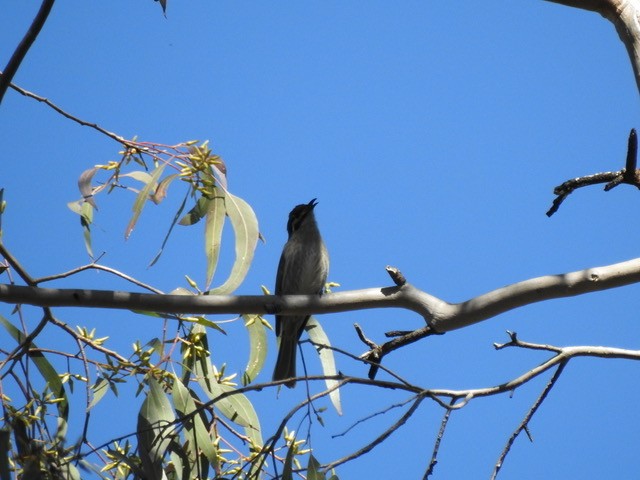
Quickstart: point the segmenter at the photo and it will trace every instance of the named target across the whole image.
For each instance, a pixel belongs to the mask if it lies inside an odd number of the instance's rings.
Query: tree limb
[[[392,340],[388,344],[406,344],[428,335],[456,330],[480,322],[516,308],[542,301],[600,291],[640,282],[640,257],[625,262],[566,273],[539,277],[526,280],[485,293],[461,303],[450,303],[420,290],[408,283],[400,287],[373,288],[333,293],[321,296],[293,295],[286,296],[260,295],[251,296],[211,295],[158,295],[119,291],[79,289],[49,289],[34,287],[0,284],[0,302],[12,304],[26,304],[49,307],[72,307],[122,309],[163,313],[237,314],[242,313],[267,314],[280,313],[288,315],[333,313],[376,308],[403,308],[421,314],[428,326]]]
[[[549,2],[586,10],[597,12],[605,18],[613,23],[620,38],[624,44],[630,59],[636,81],[637,86],[640,92],[640,22],[637,21],[640,16],[640,0],[544,0]]]

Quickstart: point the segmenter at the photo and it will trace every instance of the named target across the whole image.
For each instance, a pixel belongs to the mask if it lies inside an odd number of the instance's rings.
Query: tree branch
[[[373,288],[333,293],[321,296],[293,295],[286,296],[260,295],[251,296],[209,295],[188,296],[182,295],[158,295],[119,291],[79,289],[49,289],[34,287],[0,284],[0,301],[11,304],[26,304],[50,307],[77,307],[137,310],[164,313],[236,314],[241,313],[267,314],[280,313],[288,315],[333,313],[376,308],[404,308],[420,314],[428,324],[426,328],[422,328],[392,340],[385,345],[400,345],[413,342],[430,334],[446,332],[466,327],[506,312],[532,303],[610,289],[640,282],[640,257],[624,262],[567,273],[537,277],[494,290],[461,303],[453,304],[422,291],[408,283],[400,287]]]
[[[620,38],[624,44],[628,53],[634,73],[637,86],[640,92],[640,22],[637,21],[640,16],[640,0],[544,0],[549,2],[586,10],[597,12],[605,18],[613,23]]]
[[[43,0],[41,6],[32,23],[3,71],[0,75],[0,105],[5,93],[26,54],[36,39],[49,14],[54,3],[54,0]]]

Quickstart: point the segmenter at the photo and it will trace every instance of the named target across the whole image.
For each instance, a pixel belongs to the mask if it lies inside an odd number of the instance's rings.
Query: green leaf
[[[199,413],[192,414],[196,411],[196,406],[192,394],[182,382],[176,377],[174,381],[172,395],[176,410],[182,416],[193,414],[191,417],[192,421],[184,423],[185,429],[185,436],[191,446],[200,450],[216,470],[218,467],[218,454],[214,442],[215,440],[209,432],[209,425],[205,425],[203,420],[204,416]],[[199,452],[191,452],[190,456],[195,463],[199,457]],[[206,475],[206,472],[201,473]]]
[[[132,171],[127,173],[118,175],[121,178],[126,177],[135,179],[146,185],[153,181],[152,175],[145,171]]]
[[[181,175],[179,174],[171,174],[165,178],[161,181],[153,194],[152,193],[151,199],[155,204],[159,204],[166,197],[169,185],[172,184],[170,183]]]
[[[92,386],[93,397],[88,407],[88,410],[91,410],[94,406],[98,404],[99,402],[104,396],[109,389],[109,384],[108,380],[102,377]]]
[[[248,315],[242,315],[249,334],[250,348],[250,357],[241,382],[246,386],[252,382],[263,368],[265,362],[267,351],[267,336],[265,328],[259,315]]]
[[[181,218],[178,224],[184,226],[188,226],[196,224],[198,222],[206,215],[208,206],[210,199],[202,195],[196,202],[196,204],[191,209],[185,216]]]
[[[10,434],[10,430],[6,425],[0,429],[0,479],[5,480],[11,480],[10,456],[11,448]]]
[[[159,250],[148,266],[149,267],[153,266],[159,259],[167,243],[171,233],[184,209],[188,196],[188,192],[187,192],[180,206],[176,212]],[[158,189],[159,191],[161,187],[159,185]]]
[[[90,227],[93,222],[93,205],[88,202],[84,202],[81,207],[81,224],[83,228],[83,235],[85,243],[85,247],[89,256],[93,259],[92,245],[91,232]]]
[[[58,411],[58,417],[57,421],[58,425],[56,436],[59,439],[64,439],[66,434],[69,411],[68,399],[63,385],[58,373],[44,356],[41,352],[37,352],[29,351],[29,356],[46,382],[49,389],[58,401],[56,403]],[[26,336],[20,331],[4,317],[0,315],[0,322],[8,332],[16,341],[19,345],[25,341]],[[35,344],[31,342],[30,347],[36,348]]]
[[[245,395],[239,393],[226,396],[225,398],[217,400],[214,405],[225,417],[239,425],[245,427],[245,432],[253,441],[256,446],[261,447],[263,444],[259,419],[252,404]],[[210,400],[216,399],[222,394],[235,391],[233,387],[224,384],[220,384],[215,377],[213,367],[211,363],[209,355],[203,354],[191,366],[199,384]],[[201,338],[202,346],[205,351],[209,351],[206,337],[206,329],[199,325],[193,325],[192,334],[198,334],[205,333]]]
[[[221,240],[225,217],[225,206],[224,193],[217,187],[213,187],[214,196],[210,200],[207,206],[205,229],[205,251],[207,260],[206,283],[206,288],[208,289],[216,269],[218,262],[221,246]]]
[[[137,433],[140,455],[147,478],[161,479],[166,478],[163,468],[163,459],[173,438],[176,434],[177,427],[171,423],[175,420],[175,415],[168,398],[161,385],[154,377],[148,377],[149,390],[138,414]]]
[[[317,320],[312,316],[305,327],[310,339],[316,347],[319,355],[324,375],[329,376],[336,375],[337,371],[333,351],[329,348],[323,348],[323,346],[331,347],[331,344],[328,337]],[[331,402],[339,415],[342,415],[341,403],[339,389],[335,389],[329,394]],[[335,380],[328,379],[325,381],[327,388],[332,388],[339,383]]]
[[[96,205],[93,196],[93,189],[91,184],[92,180],[95,175],[100,169],[99,167],[94,167],[84,171],[80,176],[78,180],[78,185],[79,189],[84,201],[91,204],[92,206],[96,207]]]
[[[207,293],[217,295],[228,294],[234,291],[242,282],[245,278],[251,264],[259,236],[258,222],[254,212],[249,205],[244,200],[225,191],[225,203],[226,211],[235,234],[235,245],[236,257],[230,275],[222,286],[212,289]]]
[[[158,166],[154,171],[149,180],[144,187],[138,194],[132,206],[133,215],[128,224],[125,233],[125,239],[128,239],[134,228],[142,211],[146,202],[150,197],[152,190],[155,190],[157,183],[166,165],[163,163]],[[141,174],[146,172],[137,172]]]
[[[310,452],[309,459],[307,467],[307,475],[306,480],[327,480],[324,474],[321,470],[321,465]]]
[[[295,455],[295,439],[293,439],[288,449],[285,459],[283,467],[282,480],[293,480],[293,463]]]

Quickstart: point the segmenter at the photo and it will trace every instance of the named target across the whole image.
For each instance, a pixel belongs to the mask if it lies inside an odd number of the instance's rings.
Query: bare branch
[[[568,360],[566,360],[560,363],[556,371],[545,387],[544,389],[527,414],[508,440],[494,468],[491,478],[493,480],[496,478],[502,466],[507,455],[516,439],[522,431],[526,431],[529,436],[528,427],[530,420],[543,402],[559,378],[567,364]]]
[[[437,455],[439,451],[440,445],[446,429],[451,413],[452,409],[446,409],[442,419],[440,427],[434,446],[431,459],[428,467],[422,480],[425,480],[432,475],[435,467],[437,463]],[[455,401],[452,398],[451,402],[452,406]]]
[[[49,14],[54,3],[54,0],[43,0],[42,4],[31,25],[25,34],[2,73],[0,73],[0,105],[5,93],[26,54],[36,39]]]
[[[632,128],[629,135],[625,167],[618,171],[613,171],[605,172],[579,177],[566,181],[554,189],[555,198],[551,207],[546,214],[549,217],[556,213],[562,203],[571,193],[580,188],[597,184],[605,184],[604,190],[609,191],[621,184],[628,184],[640,189],[640,172],[636,169],[637,161],[637,152],[638,148],[636,131]]]
[[[637,86],[640,92],[640,24],[637,19],[640,17],[640,0],[545,0],[549,2],[596,12],[613,23],[620,38],[624,44],[627,50],[635,76]]]
[[[203,295],[194,296],[145,294],[132,292],[82,289],[52,289],[0,284],[0,301],[12,304],[26,304],[52,307],[56,306],[137,310],[164,313],[204,313],[213,314],[246,313],[266,314],[281,313],[286,315],[332,313],[377,308],[404,308],[420,314],[428,325],[380,346],[384,353],[436,333],[442,333],[462,328],[496,316],[500,314],[532,303],[610,289],[640,282],[640,257],[629,261],[567,273],[537,277],[494,290],[461,303],[452,304],[424,292],[409,284],[399,287],[374,288],[333,293],[321,296],[313,295],[295,295],[283,296],[263,295],[255,296]]]

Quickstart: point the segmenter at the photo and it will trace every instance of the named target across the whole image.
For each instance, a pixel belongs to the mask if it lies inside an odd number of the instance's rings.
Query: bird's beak
[[[308,204],[309,207],[314,208],[318,203],[316,198],[315,198],[311,200]]]

